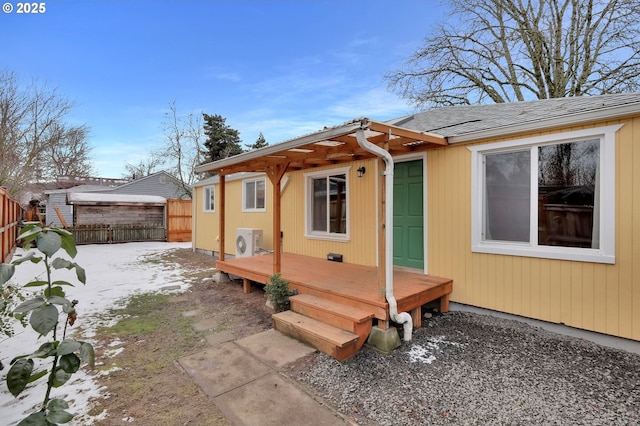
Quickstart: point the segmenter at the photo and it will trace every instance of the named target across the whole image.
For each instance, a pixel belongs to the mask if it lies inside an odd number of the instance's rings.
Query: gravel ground
[[[314,394],[360,425],[438,425],[453,424],[476,425],[566,424],[605,425],[640,425],[640,355],[597,345],[591,342],[546,331],[520,322],[471,313],[451,312],[424,321],[423,328],[415,331],[412,342],[404,344],[390,355],[384,355],[366,347],[348,362],[340,363],[323,354],[315,354],[289,366],[284,373],[302,383]]]

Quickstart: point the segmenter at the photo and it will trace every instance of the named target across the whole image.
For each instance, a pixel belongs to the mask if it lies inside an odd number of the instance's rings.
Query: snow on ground
[[[80,301],[76,308],[78,315],[75,328],[81,327],[84,333],[76,339],[89,341],[98,326],[108,325],[100,314],[109,309],[117,306],[117,302],[130,295],[179,286],[182,292],[188,285],[182,282],[180,270],[159,263],[156,258],[165,251],[178,248],[191,248],[191,243],[146,242],[108,245],[78,245],[78,253],[74,261],[86,270],[86,286],[77,281],[74,271],[56,270],[52,273],[53,280],[61,279],[74,283],[76,287],[65,287],[67,299]],[[30,386],[15,399],[7,389],[6,378],[10,362],[15,356],[33,352],[41,343],[49,341],[50,337],[36,341],[38,335],[29,327],[23,328],[18,324],[14,327],[15,337],[0,336],[0,359],[6,367],[0,373],[0,415],[4,425],[15,425],[42,403],[46,386],[44,377],[37,381],[35,386]],[[52,398],[63,398],[71,404],[69,411],[77,415],[68,425],[90,425],[94,421],[87,414],[90,408],[89,400],[105,393],[86,372],[84,365],[64,386],[52,390]],[[23,284],[38,276],[44,278],[46,274],[43,265],[26,262],[18,266],[11,282],[15,284]],[[14,261],[25,252],[18,250],[14,256]],[[48,357],[44,366],[48,367],[51,361]],[[105,361],[96,359],[96,366]],[[62,250],[53,257],[62,256]]]
[[[437,359],[435,355],[441,351],[441,345],[462,346],[466,345],[446,340],[444,336],[432,336],[427,338],[426,343],[423,345],[413,344],[409,352],[409,358],[410,362],[415,363],[430,364]]]

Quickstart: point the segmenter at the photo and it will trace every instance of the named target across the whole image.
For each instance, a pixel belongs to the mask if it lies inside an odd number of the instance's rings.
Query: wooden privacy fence
[[[19,230],[19,221],[21,220],[23,211],[17,200],[14,199],[5,189],[0,187],[0,238],[1,242],[0,253],[0,261],[5,263],[10,261],[14,250],[16,246],[16,241]]]
[[[120,243],[128,242],[149,241],[166,241],[165,227],[160,224],[126,225],[94,225],[81,225],[71,228],[67,228],[74,236],[76,244]]]
[[[187,242],[192,240],[192,200],[168,199],[166,204],[167,214],[167,242]]]

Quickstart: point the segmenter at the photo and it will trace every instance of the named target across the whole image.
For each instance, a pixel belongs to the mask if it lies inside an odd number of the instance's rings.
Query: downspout
[[[389,152],[368,141],[365,137],[363,127],[356,131],[356,136],[359,146],[366,151],[382,158],[386,166],[384,171],[385,181],[385,238],[386,242],[385,259],[385,279],[386,285],[385,292],[385,296],[389,306],[390,317],[395,322],[403,325],[405,341],[411,341],[413,325],[411,314],[404,312],[398,313],[396,300],[393,293],[393,196],[393,185],[394,163],[393,159]]]

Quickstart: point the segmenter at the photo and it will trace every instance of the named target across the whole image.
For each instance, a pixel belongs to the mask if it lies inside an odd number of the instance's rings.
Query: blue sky
[[[0,14],[0,66],[16,73],[26,85],[32,78],[56,88],[76,104],[67,120],[72,124],[87,124],[91,129],[90,137],[97,174],[103,177],[122,177],[125,163],[136,164],[163,141],[162,122],[171,102],[175,101],[179,114],[196,113],[221,114],[232,128],[239,130],[243,144],[254,143],[260,132],[272,144],[363,116],[384,120],[407,114],[413,110],[405,101],[388,91],[382,75],[399,67],[421,43],[431,26],[444,17],[435,1],[426,0],[236,1],[119,0],[47,1],[45,13],[38,15],[16,14],[17,0],[2,0],[13,4],[14,12]]]

